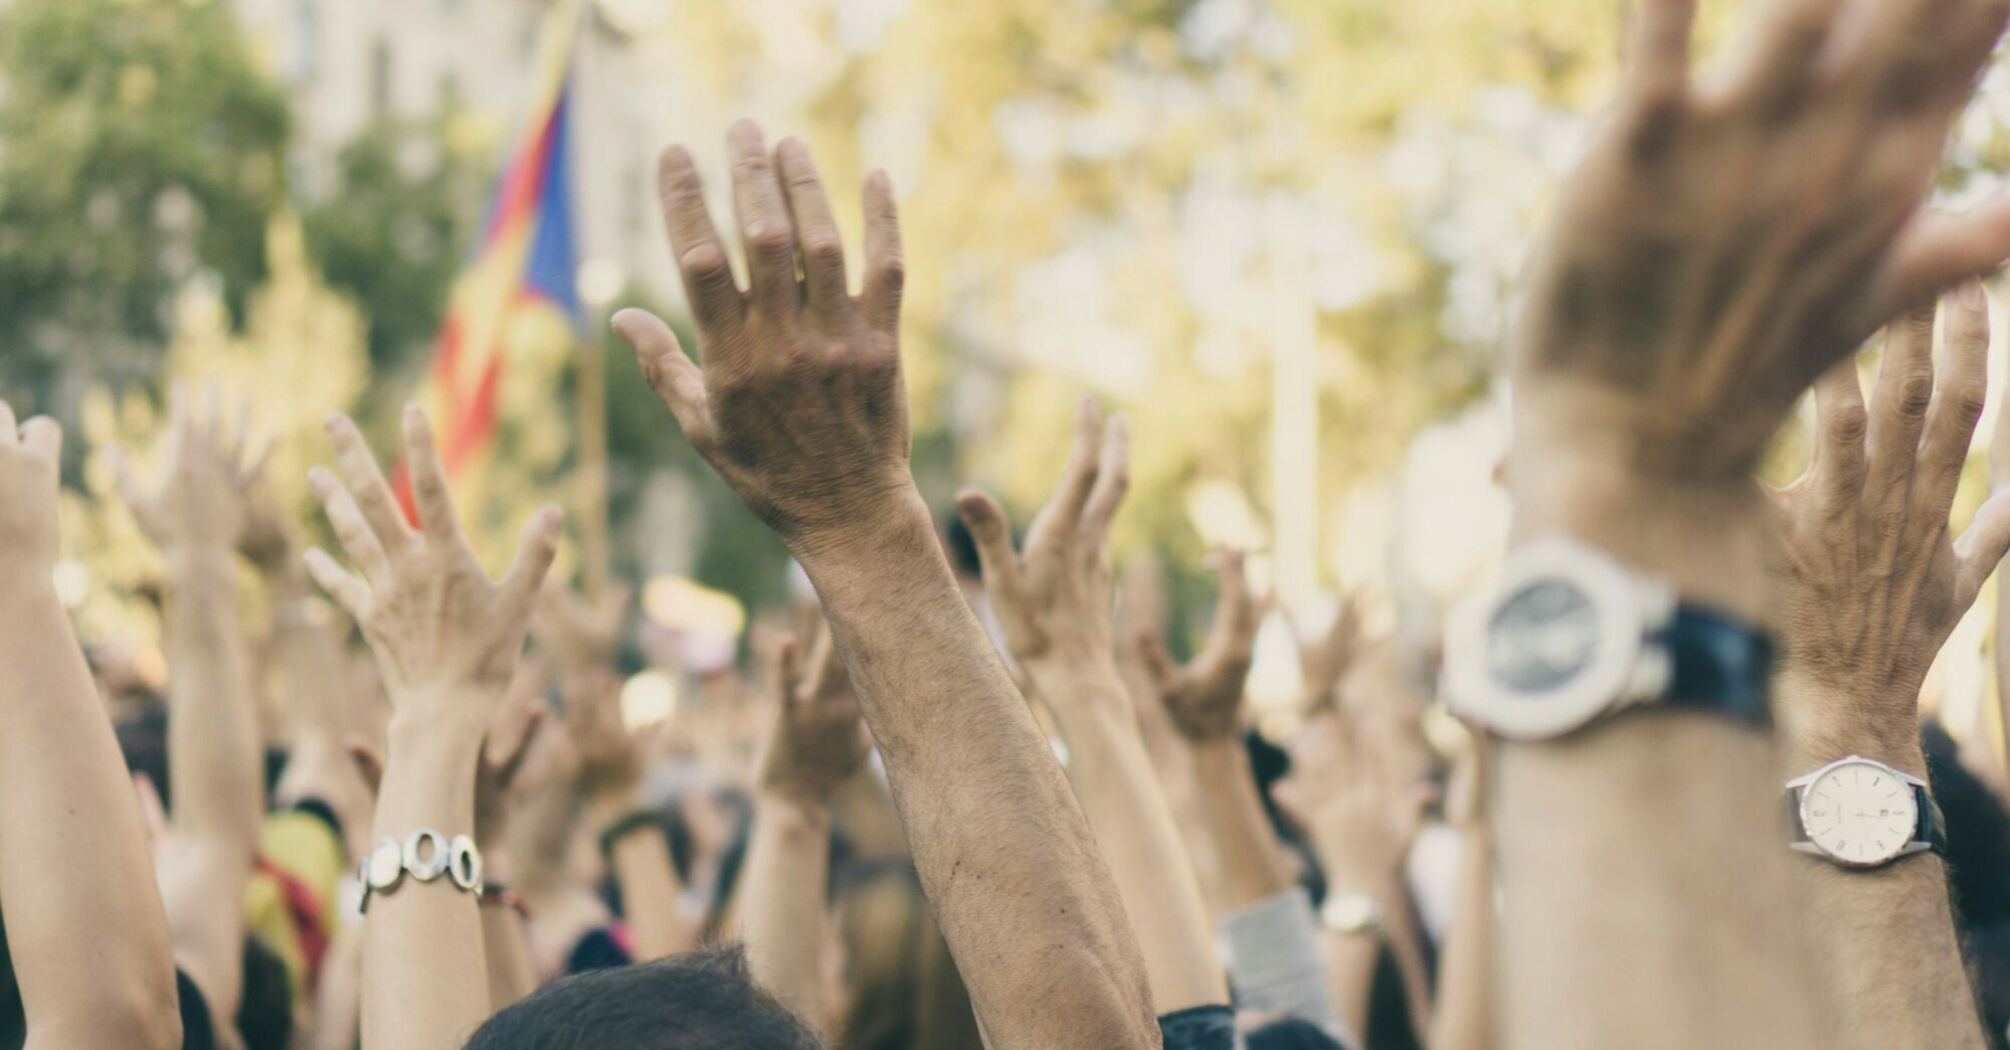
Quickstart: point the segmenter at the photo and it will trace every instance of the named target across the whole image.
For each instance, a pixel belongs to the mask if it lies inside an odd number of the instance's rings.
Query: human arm
[[[751,974],[761,986],[820,1031],[831,1032],[840,1020],[824,997],[831,803],[840,785],[862,768],[870,750],[856,700],[827,631],[819,630],[799,663],[799,643],[790,640],[778,647],[772,678],[777,695],[776,722],[760,764],[755,793],[755,816],[738,903],[738,916]]]
[[[1694,0],[1645,0],[1635,8],[1634,44],[1617,102],[1554,211],[1530,266],[1509,343],[1516,406],[1508,470],[1517,542],[1565,532],[1668,584],[1687,601],[1763,626],[1771,622],[1763,562],[1764,502],[1750,476],[1762,450],[1807,386],[1898,311],[1969,275],[1995,268],[2010,245],[2010,209],[1999,203],[1959,221],[1923,213],[1945,135],[2002,27],[1997,0],[1780,3],[1721,76],[1691,85],[1688,64]],[[1798,931],[1793,874],[1780,843],[1774,740],[1711,715],[1656,712],[1622,714],[1555,741],[1501,746],[1498,808],[1504,1046],[1509,1050],[1625,1046],[1809,1047],[1821,1043],[1816,990]],[[1698,964],[1695,960],[1740,958],[1737,968]]]
[[[7,947],[25,1016],[28,1050],[103,1045],[165,1050],[182,1045],[170,940],[137,799],[75,635],[51,579],[60,544],[57,512],[61,430],[51,419],[37,418],[17,427],[11,407],[0,402],[0,616],[9,628],[0,634],[0,911],[5,913]]]
[[[489,725],[478,768],[474,802],[475,839],[484,859],[485,883],[507,889],[516,872],[505,832],[514,807],[513,791],[517,776],[546,717],[541,694],[544,672],[532,659],[520,662],[508,693]],[[538,986],[523,914],[505,893],[490,894],[486,885],[479,906],[490,1009],[497,1012],[531,994]]]
[[[231,433],[223,423],[216,386],[211,384],[200,408],[191,408],[185,388],[178,383],[171,392],[171,419],[160,479],[151,485],[137,480],[119,457],[121,492],[145,533],[160,550],[166,567],[164,631],[169,670],[168,771],[174,833],[159,872],[178,963],[202,992],[216,1018],[234,1017],[242,993],[244,937],[247,923],[244,898],[256,861],[264,812],[263,749],[238,605],[235,547],[246,516],[246,495],[263,458],[247,452],[244,418]]]
[[[1489,742],[1477,737],[1454,771],[1446,813],[1459,835],[1460,846],[1452,913],[1439,963],[1438,1000],[1429,1041],[1432,1050],[1487,1050],[1492,1046],[1494,1017],[1495,889],[1487,807],[1490,791]]]
[[[685,356],[669,326],[640,310],[618,313],[614,323],[635,346],[645,374],[701,455],[784,540],[813,580],[888,772],[924,887],[990,1037],[1001,1050],[1059,1045],[1156,1046],[1159,1041],[1151,996],[1137,944],[1084,818],[1023,700],[956,586],[908,467],[909,439],[896,336],[902,270],[892,189],[883,174],[866,180],[866,276],[861,296],[847,295],[841,244],[806,148],[786,140],[772,160],[755,126],[741,122],[731,136],[738,205],[753,276],[751,297],[739,291],[709,217],[689,153],[672,148],[661,165],[666,217],[698,325],[701,366]],[[796,279],[799,244],[805,280]]]
[[[1948,519],[1972,432],[1984,405],[1989,337],[1986,297],[1977,281],[1947,299],[1943,325],[1946,353],[1935,385],[1933,308],[1929,306],[1894,323],[1888,331],[1879,375],[1866,407],[1853,359],[1836,366],[1816,384],[1818,438],[1812,467],[1775,499],[1779,554],[1771,569],[1780,597],[1783,655],[1776,705],[1786,777],[1796,777],[1848,756],[1864,756],[1925,780],[1926,764],[1919,729],[1918,695],[1928,667],[2010,545],[2010,496],[1985,502],[1964,534],[1952,537]],[[1816,968],[1851,1045],[1980,1048],[1986,1045],[1952,919],[1944,863],[1935,853],[1919,853],[1871,870],[1849,870],[1823,860],[1797,858]]]
[[[1315,716],[1291,747],[1291,773],[1272,787],[1273,797],[1310,839],[1325,876],[1328,901],[1343,895],[1367,898],[1381,918],[1356,930],[1325,929],[1324,935],[1332,1000],[1342,1024],[1365,1039],[1374,974],[1381,948],[1410,907],[1402,869],[1420,825],[1428,796],[1414,784],[1404,784],[1376,748],[1377,736],[1358,730],[1343,714],[1328,712]]]
[[[959,496],[958,506],[976,542],[988,594],[1011,652],[1054,718],[1069,751],[1067,773],[1143,950],[1154,999],[1161,1014],[1227,1001],[1227,989],[1214,953],[1207,909],[1177,826],[1153,769],[1115,656],[1108,530],[1128,485],[1127,435],[1120,415],[1102,425],[1093,402],[1085,398],[1078,409],[1074,448],[1053,496],[1027,531],[1023,551],[1014,549],[1002,508],[989,496],[973,489]]]
[[[460,528],[429,424],[418,408],[406,408],[404,446],[419,527],[409,525],[353,422],[334,416],[327,424],[344,480],[318,467],[308,477],[354,572],[316,548],[305,559],[313,579],[358,623],[375,656],[392,705],[386,761],[374,818],[373,838],[401,841],[423,828],[454,836],[474,833],[476,778],[490,721],[513,676],[536,595],[554,554],[560,514],[548,506],[531,519],[510,571],[497,583],[481,568]],[[363,970],[363,1038],[373,1048],[457,1046],[490,1014],[486,968],[466,964],[482,957],[482,927],[475,899],[444,877],[425,884],[408,877],[368,902]],[[441,958],[464,962],[442,967]]]

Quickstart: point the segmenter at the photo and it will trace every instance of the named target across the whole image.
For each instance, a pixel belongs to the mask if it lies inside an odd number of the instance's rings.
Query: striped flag
[[[584,332],[585,320],[575,285],[578,256],[572,197],[570,118],[574,43],[581,12],[581,0],[567,0],[553,6],[546,19],[536,88],[522,133],[509,153],[467,267],[454,286],[421,400],[434,424],[448,478],[455,481],[477,473],[494,438],[498,422],[498,391],[504,377],[507,337],[524,319],[524,311],[555,311],[573,331]],[[395,486],[409,516],[414,514],[407,475],[401,462]]]

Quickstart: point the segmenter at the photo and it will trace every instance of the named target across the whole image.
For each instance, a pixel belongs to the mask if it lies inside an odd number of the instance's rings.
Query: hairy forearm
[[[830,813],[827,806],[764,792],[756,801],[756,815],[739,902],[742,935],[751,972],[756,982],[816,1028],[829,1032],[832,1018],[822,996],[827,916],[825,901],[829,856]]]
[[[1204,822],[1203,836],[1212,846],[1221,874],[1221,899],[1217,905],[1226,913],[1279,894],[1297,883],[1294,873],[1276,838],[1263,805],[1246,750],[1240,739],[1230,737],[1195,743],[1191,749],[1198,784],[1199,810]]]
[[[850,541],[803,547],[797,552],[817,588],[837,643],[883,756],[919,873],[985,1027],[1000,1048],[1088,1045],[1119,1047],[1158,1045],[1157,1025],[1143,962],[1117,893],[1080,809],[1017,689],[956,587],[919,496],[911,493]]]
[[[1215,956],[1208,911],[1174,818],[1156,779],[1116,667],[1053,668],[1034,663],[1027,667],[1039,692],[1046,696],[1071,756],[1068,775],[1136,933],[1150,979],[1154,1002],[1161,1013],[1228,1001],[1224,977]]]
[[[1795,891],[1777,817],[1778,786],[1770,737],[1705,715],[1642,711],[1541,745],[1502,744],[1498,800],[1499,870],[1505,901],[1501,919],[1504,1048],[1708,1047],[1794,1048],[1817,1046],[1806,962],[1794,909]]]
[[[444,876],[426,884],[405,877],[390,893],[371,895],[365,919],[363,1018],[364,1044],[376,1049],[458,1047],[490,1013],[485,970],[467,964],[482,956],[482,928],[476,901]],[[475,770],[481,750],[482,726],[407,725],[393,718],[388,759],[375,816],[374,837],[404,841],[414,830],[433,829],[449,837],[473,832]]]
[[[1485,1050],[1492,1045],[1493,1004],[1492,961],[1495,948],[1495,908],[1492,845],[1483,830],[1469,829],[1462,834],[1453,913],[1440,964],[1439,998],[1430,1046],[1435,1050]]]
[[[0,671],[0,829],[0,906],[32,1046],[127,1046],[145,1048],[179,1046],[174,970],[161,900],[156,890],[140,812],[114,737],[63,609],[45,578],[0,580]]]
[[[1825,1001],[1847,1046],[1867,1048],[1915,1045],[1974,1050],[1987,1046],[1953,921],[1944,864],[1938,856],[1922,852],[1873,870],[1844,869],[1814,857],[1793,857],[1803,892],[1804,923]],[[1907,705],[1895,705],[1895,717],[1880,725],[1874,717],[1852,720],[1828,717],[1802,725],[1785,712],[1832,712],[1851,703],[1836,686],[1815,685],[1788,674],[1777,679],[1787,780],[1850,754],[1870,758],[1925,779],[1925,756]]]

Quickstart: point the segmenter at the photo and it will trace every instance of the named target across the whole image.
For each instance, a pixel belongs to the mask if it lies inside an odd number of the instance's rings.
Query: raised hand
[[[643,773],[647,758],[642,740],[626,725],[620,703],[620,680],[610,669],[598,669],[578,675],[565,691],[564,723],[578,764],[576,778],[581,790],[589,797],[602,796],[625,802]]]
[[[845,667],[837,657],[827,629],[819,626],[804,655],[798,641],[787,641],[778,646],[771,678],[777,701],[775,724],[760,762],[757,780],[761,789],[810,806],[827,805],[834,790],[863,766],[871,747]]]
[[[308,480],[354,570],[346,570],[319,547],[306,552],[306,564],[314,580],[359,624],[375,655],[394,708],[393,721],[440,716],[466,727],[479,738],[514,672],[540,586],[554,556],[561,515],[555,507],[545,507],[527,523],[514,564],[500,581],[492,580],[479,564],[458,520],[427,418],[414,406],[404,414],[405,450],[419,526],[410,525],[351,419],[332,416],[327,425],[343,478],[317,466]]]
[[[1298,656],[1304,696],[1308,707],[1314,709],[1330,709],[1338,702],[1337,691],[1342,680],[1364,648],[1360,595],[1343,596],[1337,613],[1325,632],[1315,638],[1306,639],[1293,623],[1294,633],[1298,635]]]
[[[1523,532],[1570,529],[1639,561],[1682,560],[1667,572],[1735,612],[1762,610],[1758,573],[1725,572],[1725,557],[1756,565],[1763,508],[1748,478],[1755,459],[1804,389],[1891,317],[1967,277],[1991,271],[2010,251],[2010,201],[1961,218],[1926,214],[1922,207],[1941,159],[1941,147],[2004,23],[2002,0],[1898,0],[1846,3],[1781,0],[1734,64],[1707,82],[1692,83],[1688,66],[1694,0],[1645,0],[1634,7],[1635,38],[1617,105],[1562,197],[1530,271],[1511,344],[1517,411],[1510,474]]]
[[[37,417],[17,426],[12,408],[0,401],[0,565],[6,568],[7,587],[24,586],[48,587],[59,554],[60,534],[57,505],[62,434],[61,427],[48,417]]]
[[[1882,364],[1867,407],[1852,360],[1833,367],[1816,385],[1817,437],[1812,465],[1802,477],[1775,495],[1777,536],[1771,575],[1779,594],[1783,676],[1797,687],[1780,690],[1776,711],[1789,748],[1804,759],[1833,759],[1854,751],[1893,761],[1918,756],[1917,694],[1933,660],[2010,545],[2010,495],[1985,502],[1965,532],[1952,537],[1948,518],[1986,392],[1989,327],[1987,301],[1980,283],[1969,282],[1946,301],[1943,317],[1944,366],[1935,377],[1933,307],[1915,310],[1887,329]]]
[[[864,182],[865,250],[863,290],[857,297],[849,294],[843,246],[821,180],[804,144],[787,137],[770,154],[757,124],[742,120],[730,132],[734,196],[750,276],[750,290],[741,292],[707,209],[692,156],[680,146],[665,151],[658,174],[665,214],[697,328],[699,364],[688,359],[668,325],[644,310],[624,310],[612,320],[617,331],[633,344],[648,381],[676,417],[689,441],[750,507],[791,546],[836,543],[886,516],[887,506],[917,499],[908,467],[909,429],[898,347],[898,317],[904,273],[891,183],[882,171]]]
[[[474,828],[476,842],[487,854],[503,843],[512,792],[531,747],[543,726],[547,712],[540,694],[545,672],[527,659],[522,664],[507,696],[495,712],[488,729],[476,775]]]
[[[613,585],[596,598],[590,598],[564,585],[554,582],[546,586],[533,614],[532,629],[538,644],[551,654],[562,673],[575,674],[593,669],[614,667],[634,590],[625,582]]]
[[[249,441],[249,401],[241,403],[234,422],[225,421],[218,385],[208,383],[201,407],[192,409],[185,385],[177,382],[170,389],[170,420],[159,477],[150,484],[140,481],[123,452],[113,454],[120,494],[149,538],[166,553],[174,553],[192,545],[207,544],[227,551],[241,540],[250,512],[248,494],[272,449],[270,441],[254,448]]]
[[[1403,782],[1375,745],[1373,736],[1360,731],[1342,714],[1326,714],[1315,717],[1291,747],[1291,773],[1272,787],[1273,798],[1310,837],[1333,885],[1364,892],[1377,890],[1396,877],[1420,828],[1432,795],[1427,785]]]
[[[1125,419],[1116,414],[1105,425],[1092,399],[1084,398],[1078,406],[1074,447],[1055,492],[1026,533],[1022,551],[1015,551],[1009,524],[995,497],[972,488],[958,494],[957,506],[974,539],[990,599],[1015,660],[1038,680],[1041,671],[1114,666],[1112,587],[1108,543],[1110,524],[1128,488],[1128,440]]]
[[[1157,633],[1141,635],[1136,644],[1176,729],[1189,739],[1199,741],[1231,737],[1239,733],[1244,690],[1251,664],[1260,615],[1245,576],[1243,553],[1225,550],[1217,555],[1218,607],[1207,643],[1196,657],[1186,665],[1176,664]]]

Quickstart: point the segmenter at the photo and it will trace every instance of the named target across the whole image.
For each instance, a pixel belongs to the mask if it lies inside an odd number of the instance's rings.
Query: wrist
[[[1667,582],[1683,599],[1755,623],[1769,623],[1770,591],[1764,570],[1766,527],[1762,494],[1748,478],[1703,482],[1641,474],[1618,454],[1581,451],[1517,439],[1509,468],[1517,543],[1546,534],[1566,534],[1604,550],[1631,569]],[[1581,444],[1596,444],[1596,439],[1578,437]]]
[[[1775,677],[1773,710],[1782,754],[1794,776],[1851,754],[1876,760],[1908,774],[1925,777],[1926,765],[1916,706],[1917,691],[1888,686],[1863,685],[1790,668]]]
[[[775,829],[786,833],[815,834],[827,833],[831,819],[831,808],[827,799],[816,798],[805,793],[770,787],[763,787],[757,791],[755,798],[757,820],[769,823]]]
[[[488,716],[495,697],[481,690],[446,688],[391,690],[391,715],[387,724],[387,742],[394,749],[401,744],[417,749],[443,749],[456,743],[478,755],[486,733]]]
[[[235,569],[235,554],[227,544],[221,544],[209,539],[191,539],[166,545],[163,549],[163,559],[169,576],[177,581],[200,577],[229,576]]]
[[[910,479],[884,498],[869,501],[857,514],[834,519],[828,523],[807,526],[783,537],[787,547],[813,579],[829,576],[874,575],[883,567],[889,548],[905,553],[914,542],[923,539],[935,549],[938,558],[943,557],[925,501]]]
[[[1129,714],[1129,694],[1113,654],[1050,654],[1018,662],[1056,718],[1064,718],[1074,710],[1086,706],[1115,707]]]

